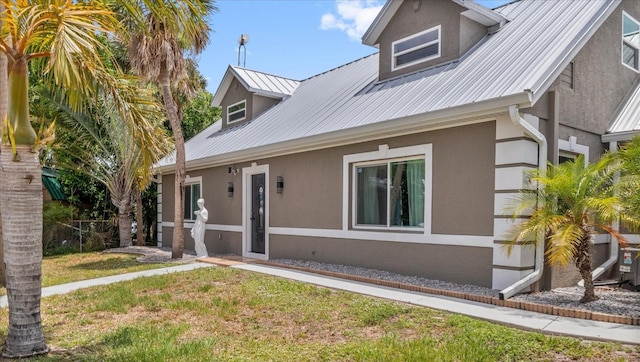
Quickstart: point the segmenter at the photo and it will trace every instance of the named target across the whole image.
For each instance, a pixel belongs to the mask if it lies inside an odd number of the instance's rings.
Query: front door
[[[251,200],[251,215],[250,219],[251,223],[251,252],[255,253],[264,254],[265,252],[265,228],[266,198],[265,175],[264,173],[251,175],[252,183]]]

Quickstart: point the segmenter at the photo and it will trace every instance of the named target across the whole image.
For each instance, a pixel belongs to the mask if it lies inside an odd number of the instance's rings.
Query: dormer
[[[293,80],[247,69],[233,66],[229,66],[221,83],[212,100],[212,106],[221,107],[222,113],[222,128],[232,127],[250,121],[271,107],[293,94],[300,82]]]
[[[389,0],[385,5],[363,37],[363,44],[379,47],[379,81],[457,60],[488,34],[495,31],[508,20],[503,16],[470,0]]]

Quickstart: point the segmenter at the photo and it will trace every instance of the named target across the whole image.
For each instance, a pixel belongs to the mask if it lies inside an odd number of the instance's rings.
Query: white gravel
[[[540,304],[544,304],[575,309],[593,311],[610,314],[635,317],[640,317],[640,292],[614,287],[596,287],[596,294],[601,299],[588,303],[578,303],[583,293],[583,287],[558,288],[550,291],[515,295],[512,299]],[[459,284],[413,276],[407,276],[380,270],[341,265],[289,259],[279,259],[269,261],[278,264],[294,266],[371,278],[392,281],[421,286],[488,296],[498,296],[499,290],[470,285]]]

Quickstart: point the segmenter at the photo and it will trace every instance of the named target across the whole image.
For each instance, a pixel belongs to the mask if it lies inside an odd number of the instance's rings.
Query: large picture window
[[[422,32],[393,42],[392,43],[392,70],[398,69],[420,63],[440,56],[440,27],[439,25]]]
[[[386,227],[398,227],[423,228],[425,217],[425,158],[413,159],[390,160],[362,165],[356,165],[356,225],[364,225]]]
[[[187,183],[185,186],[184,211],[184,219],[188,221],[195,221],[196,219],[195,211],[199,211],[198,210],[197,200],[201,198],[201,183],[200,181],[192,183]]]
[[[623,12],[622,31],[622,63],[637,71],[640,69],[639,55],[640,43],[640,23],[630,16]]]

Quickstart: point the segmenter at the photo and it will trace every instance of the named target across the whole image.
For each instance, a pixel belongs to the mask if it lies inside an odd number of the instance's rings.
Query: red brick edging
[[[372,278],[352,275],[296,266],[274,263],[267,261],[253,261],[257,264],[260,264],[291,269],[333,277],[383,286],[393,288],[462,299],[488,304],[558,316],[630,325],[636,325],[640,326],[640,317],[623,316],[583,310],[551,306],[522,301],[510,300],[501,300],[497,297],[493,297],[455,291],[426,287],[403,283]]]

